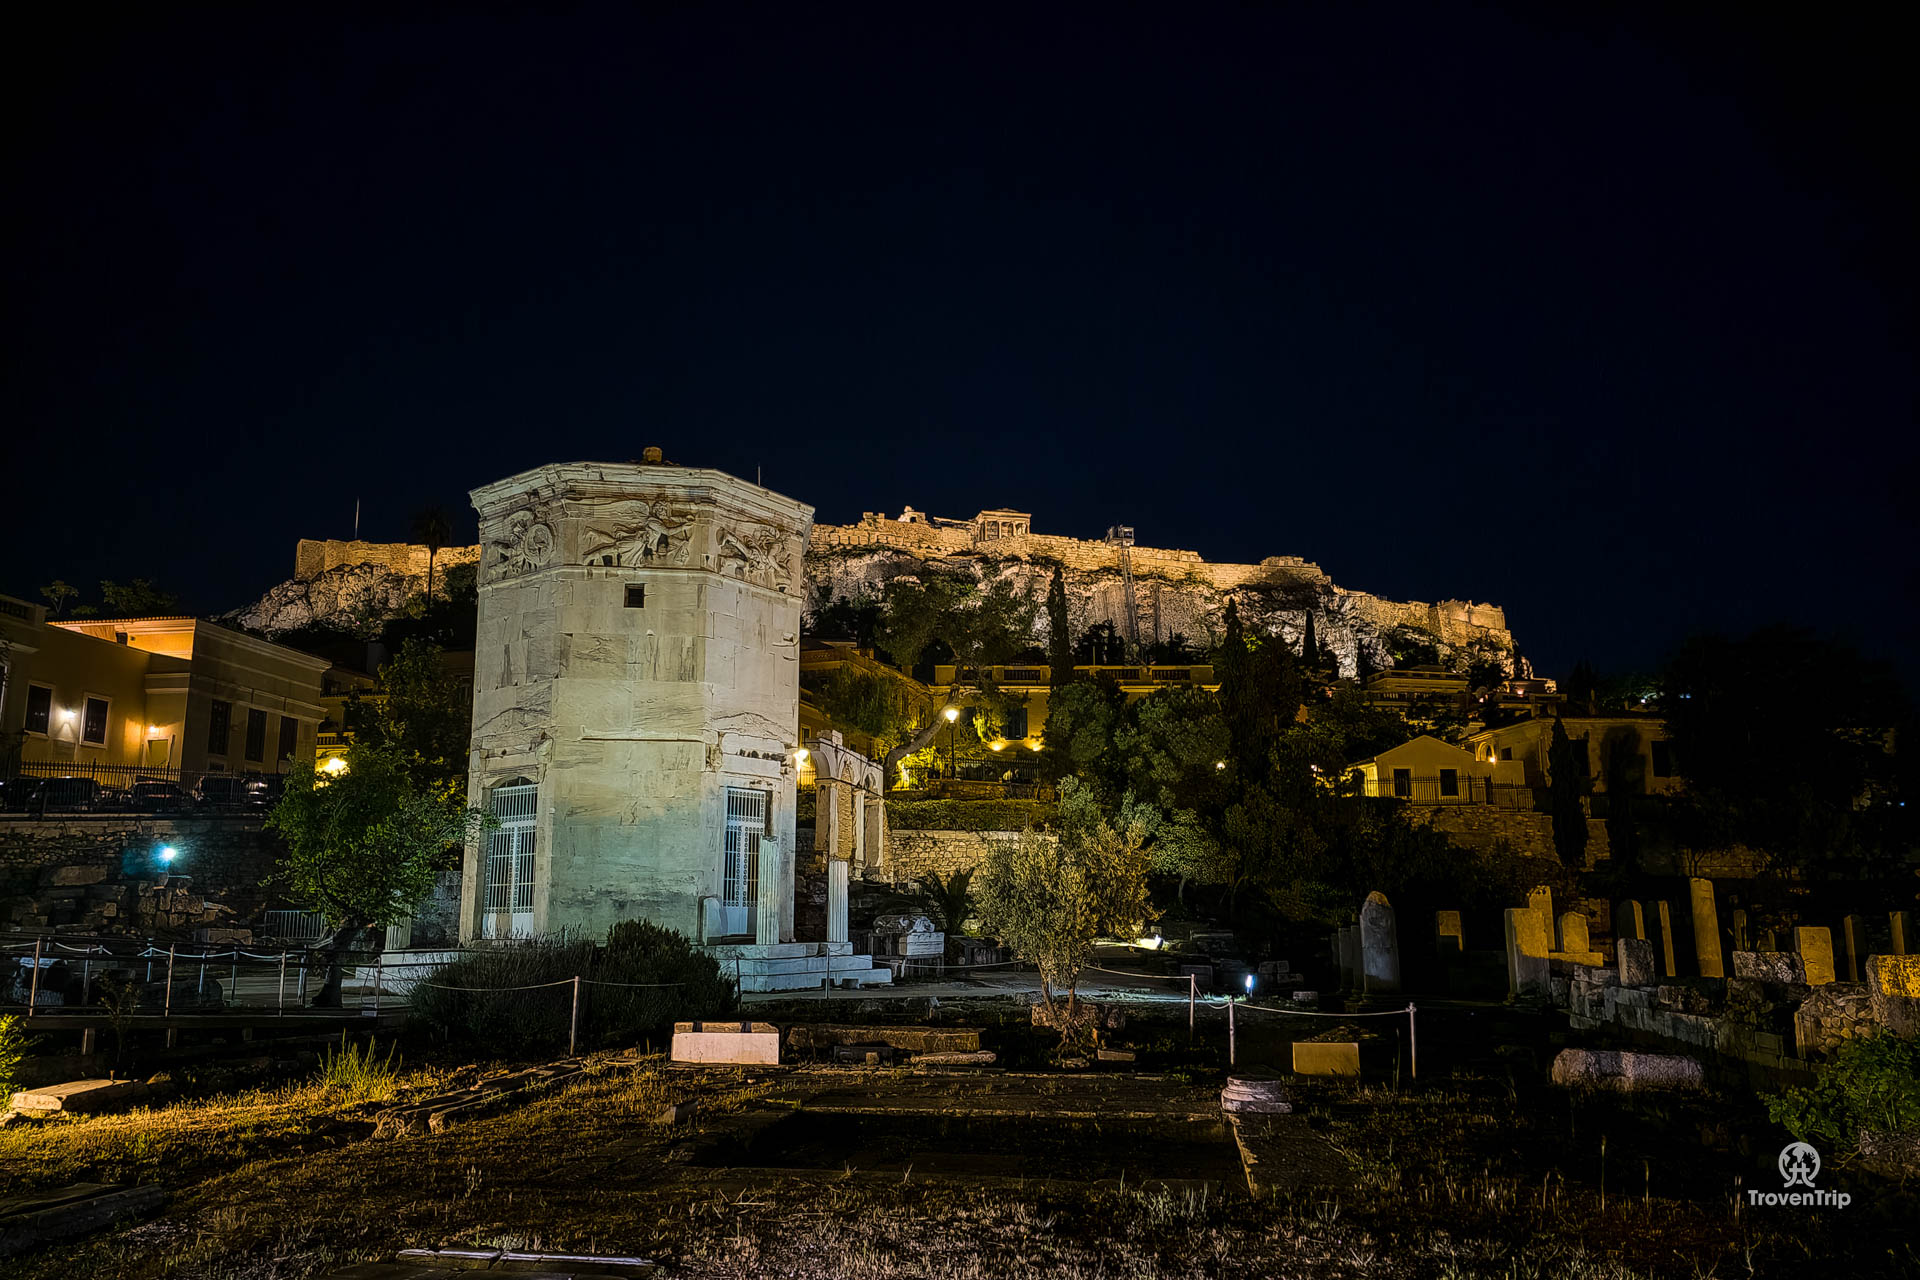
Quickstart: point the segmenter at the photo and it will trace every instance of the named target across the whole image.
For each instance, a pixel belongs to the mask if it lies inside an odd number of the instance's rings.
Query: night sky
[[[802,498],[832,523],[903,505],[959,517],[992,505],[1033,510],[1038,531],[1096,537],[1112,523],[1218,561],[1301,554],[1349,586],[1396,598],[1496,601],[1539,668],[1650,666],[1687,630],[1791,619],[1844,630],[1884,657],[1920,658],[1916,580],[1913,122],[1919,118],[1895,31],[1804,8],[1805,27],[1749,12],[1683,18],[1624,10],[1581,19],[1447,7],[1167,6],[947,6],[408,8],[407,19],[326,7],[54,6],[9,39],[1,449],[8,478],[0,590],[35,599],[46,580],[149,577],[206,613],[241,605],[290,574],[296,538],[349,536],[357,497],[366,538],[403,539],[413,511],[437,501],[473,536],[467,488],[545,461],[636,458],[647,444]]]

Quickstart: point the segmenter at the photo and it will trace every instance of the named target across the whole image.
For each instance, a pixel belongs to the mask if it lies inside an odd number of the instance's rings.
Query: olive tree
[[[1056,839],[1028,829],[1014,841],[995,844],[982,864],[977,908],[985,929],[1039,968],[1041,996],[1050,1023],[1068,1037],[1077,1023],[1076,982],[1101,936],[1132,935],[1150,915],[1147,885],[1149,823],[1129,810],[1106,816],[1094,804],[1078,805],[1082,787],[1070,778],[1062,786],[1062,823]]]
[[[357,746],[348,749],[344,772],[322,775],[306,764],[290,773],[285,793],[265,821],[286,840],[287,850],[277,877],[295,900],[322,915],[330,931],[327,979],[315,1003],[329,1006],[339,1003],[340,957],[355,934],[408,920],[432,888],[449,848],[479,832],[490,820],[443,790],[424,787],[410,778],[409,761],[394,749]]]

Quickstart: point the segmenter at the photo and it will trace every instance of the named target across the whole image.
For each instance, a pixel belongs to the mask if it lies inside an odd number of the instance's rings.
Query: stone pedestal
[[[1696,962],[1700,976],[1710,978],[1725,978],[1725,967],[1713,887],[1711,880],[1696,877],[1689,880],[1689,902],[1692,921]]]
[[[1517,999],[1547,999],[1550,994],[1550,974],[1548,958],[1551,931],[1546,918],[1538,907],[1520,908],[1505,911],[1505,936],[1511,996]]]
[[[1904,911],[1889,912],[1889,919],[1891,942],[1891,955],[1909,955],[1914,953],[1912,928],[1910,914]]]
[[[1644,912],[1640,902],[1632,900],[1621,900],[1615,904],[1613,926],[1615,938],[1647,939],[1648,935]]]
[[[781,936],[783,896],[789,896],[783,869],[782,851],[777,841],[762,838],[759,847],[759,871],[755,934],[755,943],[764,946],[790,940]]]
[[[1862,967],[1867,957],[1864,922],[1863,918],[1857,915],[1849,915],[1843,919],[1841,933],[1848,977],[1847,981],[1854,984],[1862,981]]]
[[[1221,1095],[1222,1109],[1226,1112],[1260,1114],[1286,1114],[1292,1111],[1289,1094],[1280,1077],[1269,1071],[1260,1070],[1231,1075]]]
[[[776,1065],[779,1061],[780,1037],[776,1028],[766,1022],[676,1022],[671,1049],[671,1059],[676,1062],[757,1065]]]
[[[1654,903],[1654,911],[1649,924],[1654,929],[1657,955],[1661,965],[1661,975],[1670,978],[1679,976],[1670,904],[1663,899]]]
[[[1375,891],[1370,893],[1360,912],[1360,936],[1363,990],[1369,993],[1388,993],[1400,991],[1401,977],[1394,910],[1383,893]]]
[[[1630,938],[1618,938],[1615,943],[1619,981],[1622,986],[1650,986],[1656,983],[1652,945],[1646,939]]]
[[[844,943],[848,941],[849,862],[836,856],[828,861],[827,902],[827,938],[830,943]]]
[[[1585,954],[1590,950],[1589,923],[1584,912],[1568,912],[1561,915],[1559,921],[1559,951]]]
[[[1443,961],[1461,956],[1464,951],[1464,940],[1461,913],[1455,910],[1443,910],[1435,912],[1435,942],[1437,954]]]
[[[1547,951],[1557,950],[1558,940],[1556,933],[1557,919],[1555,914],[1552,890],[1546,886],[1540,886],[1529,892],[1528,909],[1538,910],[1547,924]]]
[[[1804,966],[1806,984],[1811,985],[1824,985],[1833,983],[1836,979],[1834,953],[1830,931],[1820,927],[1795,927],[1794,932],[1794,947]]]

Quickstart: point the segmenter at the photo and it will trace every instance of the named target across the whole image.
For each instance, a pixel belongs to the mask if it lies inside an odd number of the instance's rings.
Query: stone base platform
[[[720,962],[723,974],[736,971],[743,991],[762,992],[818,989],[827,979],[843,986],[849,982],[862,986],[890,984],[894,977],[891,969],[876,966],[871,956],[853,954],[848,943],[795,942],[771,944],[748,943],[711,945],[705,949]]]

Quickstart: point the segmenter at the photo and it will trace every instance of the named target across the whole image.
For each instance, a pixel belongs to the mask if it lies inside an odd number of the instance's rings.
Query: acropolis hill
[[[1426,639],[1446,662],[1489,656],[1518,674],[1526,671],[1500,606],[1462,601],[1397,602],[1338,586],[1318,565],[1294,556],[1274,556],[1253,564],[1214,563],[1194,551],[1131,545],[1132,530],[1112,530],[1106,538],[1086,539],[1034,532],[1031,513],[988,509],[967,520],[932,517],[908,507],[898,515],[868,512],[854,525],[814,525],[804,562],[809,607],[878,594],[890,580],[935,571],[972,573],[982,580],[1002,580],[1040,600],[1056,565],[1062,569],[1075,633],[1104,621],[1143,646],[1179,637],[1201,647],[1218,635],[1226,601],[1234,598],[1247,626],[1299,645],[1311,609],[1318,643],[1337,655],[1343,674],[1354,674],[1362,646],[1374,668],[1390,667],[1397,640]],[[294,577],[229,617],[237,624],[272,636],[318,625],[361,631],[399,613],[424,586],[428,552],[422,545],[302,539],[297,546]],[[437,573],[456,582],[481,560],[481,546],[441,548],[434,560]]]

